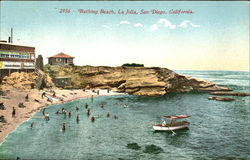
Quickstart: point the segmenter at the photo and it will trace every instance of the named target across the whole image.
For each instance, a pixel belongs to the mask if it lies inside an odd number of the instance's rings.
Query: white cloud
[[[173,25],[169,20],[165,19],[159,19],[156,24],[151,25],[150,30],[150,31],[154,31],[157,30],[161,27],[173,29],[177,28],[176,27],[176,25]]]
[[[150,31],[154,31],[158,30],[158,25],[156,24],[154,24],[150,26]]]
[[[164,26],[162,27],[166,27],[171,29],[175,29],[176,27],[176,25],[174,25],[169,21],[166,19],[159,19],[157,23],[157,24],[162,25]]]
[[[192,22],[188,20],[185,20],[183,21],[177,26],[183,28],[188,28],[186,27],[191,26],[195,28],[200,27],[200,25],[193,24]]]
[[[140,23],[137,23],[132,26],[136,27],[142,27],[144,26]]]
[[[128,21],[122,21],[119,23],[120,25],[125,24],[130,24],[130,22]]]

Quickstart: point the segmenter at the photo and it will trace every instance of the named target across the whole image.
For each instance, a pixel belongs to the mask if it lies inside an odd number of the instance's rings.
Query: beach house
[[[73,61],[74,57],[71,56],[61,52],[62,53],[59,53],[55,55],[48,58],[48,63],[51,65],[74,65]]]
[[[1,41],[0,44],[0,83],[4,77],[5,76],[10,74],[13,72],[34,72],[35,68],[35,47],[28,46],[18,45],[12,43],[8,43],[5,41]]]

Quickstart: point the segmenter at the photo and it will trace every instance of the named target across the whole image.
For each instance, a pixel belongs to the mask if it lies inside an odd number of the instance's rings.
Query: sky
[[[216,2],[208,1],[190,2],[186,1],[182,2],[172,1],[148,1],[144,2],[140,1],[115,2],[99,1],[75,1],[71,2],[67,1],[0,1],[1,12],[0,19],[0,40],[7,40],[10,35],[11,28],[14,28],[14,44],[33,46],[36,48],[36,55],[41,54],[44,58],[46,64],[48,60],[47,58],[61,52],[75,57],[74,62],[77,65],[110,66],[120,66],[125,63],[138,63],[143,64],[148,67],[164,67],[175,70],[249,70],[249,2],[245,1],[222,1]],[[138,14],[126,14],[127,10],[134,10]],[[105,14],[101,14],[100,10],[106,10]],[[178,14],[179,10],[183,11]]]

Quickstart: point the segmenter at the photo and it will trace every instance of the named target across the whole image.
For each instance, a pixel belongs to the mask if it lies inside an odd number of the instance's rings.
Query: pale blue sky
[[[135,2],[86,2],[78,1],[74,2],[60,1],[23,2],[11,1],[1,2],[1,15],[0,38],[6,40],[10,34],[10,28],[14,27],[14,43],[19,44],[35,46],[37,54],[42,54],[44,58],[51,56],[59,52],[63,52],[76,57],[75,61],[77,65],[103,65],[118,66],[124,63],[131,62],[143,63],[147,66],[155,66],[166,67],[172,69],[190,69],[223,70],[248,70],[249,64],[249,2],[159,2],[143,2],[139,1]],[[118,11],[118,9],[124,10],[131,9],[137,10],[139,13],[141,9],[148,10],[155,9],[168,11],[172,9],[193,10],[193,14],[172,15],[174,14],[158,15],[151,14],[145,15],[110,15],[78,14],[77,9],[84,9],[99,10],[101,9]],[[72,13],[64,14],[59,14],[60,8],[70,9]]]

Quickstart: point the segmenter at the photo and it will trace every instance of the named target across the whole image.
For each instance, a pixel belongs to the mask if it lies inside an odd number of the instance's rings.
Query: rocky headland
[[[142,67],[108,67],[100,66],[98,67],[86,66],[68,67],[52,66],[47,66],[45,69],[45,73],[52,77],[64,77],[64,76],[72,78],[72,84],[66,88],[88,88],[96,88],[111,89],[120,92],[127,93],[132,95],[149,96],[161,96],[169,93],[176,92],[181,92],[196,91],[205,92],[226,91],[230,91],[232,89],[221,86],[219,86],[212,82],[201,79],[189,77],[189,76],[178,74],[173,71],[166,68],[162,68],[154,67],[150,68]]]

